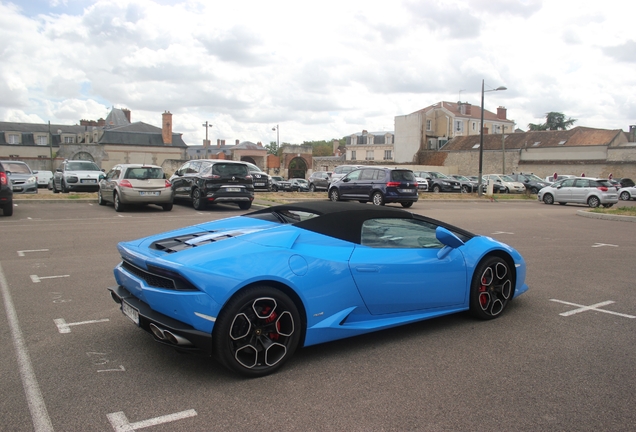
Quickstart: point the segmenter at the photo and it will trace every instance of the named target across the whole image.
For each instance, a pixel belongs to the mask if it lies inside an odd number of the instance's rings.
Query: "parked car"
[[[573,175],[557,175],[555,180],[554,175],[553,175],[545,178],[545,181],[550,184],[551,184],[559,180],[565,179],[568,178],[574,178],[577,176]]]
[[[414,173],[418,186],[418,191],[420,192],[424,192],[428,191],[428,182],[425,178],[421,177],[419,177]]]
[[[478,187],[478,183],[476,180],[472,180],[465,176],[459,175],[450,175],[449,177],[460,182],[461,193],[468,193],[477,192]]]
[[[416,178],[411,170],[376,167],[366,167],[352,171],[338,181],[331,183],[328,195],[331,201],[350,200],[356,200],[362,203],[371,202],[375,205],[383,205],[387,203],[399,203],[404,207],[411,207],[419,198]]]
[[[314,171],[310,176],[308,180],[309,186],[309,191],[314,192],[317,190],[323,190],[327,191],[329,187],[331,180],[331,172],[325,171]]]
[[[522,173],[514,174],[509,175],[509,177],[518,182],[523,183],[527,191],[533,194],[537,194],[539,190],[546,186],[547,186],[551,183],[546,182],[537,176],[533,174],[526,174]]]
[[[48,187],[48,186],[52,180],[53,176],[53,172],[46,170],[38,170],[33,172],[36,174],[36,178],[38,187],[40,188],[44,187]]]
[[[415,177],[425,178],[428,183],[428,190],[436,193],[443,192],[461,192],[461,186],[460,182],[443,174],[443,173],[431,171],[414,171]]]
[[[13,212],[13,192],[11,182],[6,172],[2,163],[0,161],[0,207],[2,210],[4,216],[12,216]]]
[[[482,177],[481,188],[482,189],[482,193],[486,194],[487,193],[488,185],[488,181],[486,178]],[[494,182],[493,183],[493,193],[501,193],[502,188],[504,187],[499,184]],[[478,182],[478,176],[467,176],[471,181]]]
[[[354,170],[365,167],[364,165],[341,165],[336,167],[333,171],[331,175],[331,179],[330,183],[332,183],[344,177],[345,175]]]
[[[4,167],[5,172],[14,194],[37,194],[38,192],[37,180],[36,175],[26,163],[20,161],[10,160],[2,160],[0,162]]]
[[[314,201],[274,206],[240,216],[208,222],[117,244],[121,260],[114,270],[116,285],[108,288],[113,299],[130,322],[152,335],[156,342],[184,352],[196,352],[215,357],[221,365],[236,373],[251,377],[261,377],[279,370],[299,348],[468,310],[476,319],[491,320],[503,315],[511,301],[528,290],[525,260],[515,249],[490,237],[477,235],[440,221],[395,208],[372,208],[361,204]],[[489,331],[497,333],[506,326],[503,322],[500,329],[489,325]]]
[[[275,192],[280,191],[284,191],[288,185],[288,182],[285,180],[280,176],[270,176],[271,184],[271,190]]]
[[[603,205],[604,207],[609,208],[618,202],[618,194],[614,186],[606,179],[600,179],[584,177],[579,177],[575,178],[569,178],[558,181],[549,186],[542,188],[538,194],[538,200],[542,201],[546,204],[553,204],[556,202],[563,205],[570,203],[586,204],[593,208]]]
[[[233,161],[209,159],[199,159],[186,162],[168,179],[172,185],[175,200],[188,200],[192,202],[194,208],[198,210],[204,210],[208,204],[227,203],[237,204],[241,210],[246,210],[251,207],[254,196],[253,178],[246,163]]]
[[[271,177],[257,166],[249,162],[243,161],[243,163],[247,165],[251,175],[252,175],[253,181],[254,190],[261,190],[270,191],[272,183],[271,181]]]
[[[501,174],[489,174],[483,176],[487,180],[492,180],[502,186],[501,193],[523,193],[527,190],[524,184],[511,178],[510,176]]]
[[[286,190],[294,192],[309,192],[310,190],[309,184],[307,180],[306,179],[298,178],[293,178],[288,180],[289,185],[286,189]]]
[[[97,164],[91,161],[83,160],[65,160],[57,169],[53,177],[52,187],[53,193],[57,193],[62,192],[67,193],[71,191],[80,192],[97,192],[99,189],[99,180],[104,177],[104,173]]]
[[[624,187],[618,190],[618,195],[621,200],[630,201],[628,200],[636,199],[636,189],[635,185],[630,187]]]
[[[171,184],[166,178],[165,174],[160,166],[137,164],[117,164],[99,182],[98,203],[102,205],[113,203],[115,210],[120,212],[130,205],[139,205],[152,204],[160,206],[165,211],[172,211],[173,205],[174,191]]]
[[[630,178],[619,178],[618,180],[622,188],[623,187],[632,187],[636,186],[635,182]]]

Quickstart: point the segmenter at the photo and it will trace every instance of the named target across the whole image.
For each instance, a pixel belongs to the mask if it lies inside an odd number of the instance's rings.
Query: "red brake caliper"
[[[479,301],[482,307],[486,306],[488,302],[488,300],[487,296],[484,296],[480,294],[479,297]],[[487,291],[487,287],[485,285],[485,278],[482,277],[481,283],[482,283],[478,291],[481,293],[483,293]]]
[[[275,321],[277,317],[277,315],[274,311],[265,321],[267,324],[271,323]],[[269,333],[268,335],[271,340],[278,340],[278,339],[280,335],[277,333]],[[277,323],[277,330],[280,331],[280,323]]]

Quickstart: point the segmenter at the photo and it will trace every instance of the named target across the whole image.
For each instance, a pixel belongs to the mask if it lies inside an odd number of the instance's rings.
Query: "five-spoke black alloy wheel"
[[[471,287],[470,310],[474,317],[485,319],[492,319],[497,317],[503,312],[512,296],[514,288],[514,277],[507,262],[499,257],[492,256],[484,259],[477,268],[473,276]]]
[[[267,375],[276,371],[292,356],[298,346],[302,329],[297,307],[289,297],[279,290],[266,286],[256,286],[238,293],[224,308],[216,322],[213,336],[214,350],[219,362],[228,368],[248,377],[258,377]]]

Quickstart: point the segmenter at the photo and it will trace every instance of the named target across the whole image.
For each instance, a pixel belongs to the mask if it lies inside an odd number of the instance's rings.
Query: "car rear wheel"
[[[113,202],[115,211],[119,212],[123,212],[125,209],[125,208],[124,204],[122,204],[118,193],[116,192],[115,191],[113,198]]]
[[[247,210],[251,208],[252,203],[250,202],[239,202],[238,205],[241,210]]]
[[[620,195],[620,199],[623,200],[627,201],[631,199],[630,193],[626,191],[623,191]]]
[[[202,197],[201,191],[199,189],[195,189],[192,193],[192,201],[194,209],[199,210],[204,210],[206,205],[205,206],[205,201]]]
[[[497,317],[503,312],[509,301],[512,297],[514,280],[508,264],[505,260],[499,257],[491,256],[484,259],[477,267],[472,279],[470,298],[470,313],[477,318],[484,319],[492,319]]]
[[[240,292],[228,302],[221,312],[215,324],[213,337],[214,351],[219,362],[230,370],[249,377],[261,377],[275,372],[293,355],[299,343],[302,330],[299,312],[294,302],[284,293],[274,288],[262,285],[252,287]]]
[[[329,193],[329,197],[331,201],[335,202],[340,200],[340,196],[338,190],[335,188],[333,188]]]
[[[104,206],[106,205],[106,201],[103,198],[101,190],[101,188],[98,192],[98,204]]]
[[[603,207],[606,208],[610,208],[615,204],[611,203],[607,203],[609,204],[603,204]]]
[[[406,208],[410,208],[413,204],[414,203],[410,201],[408,202],[401,202],[402,207]]]
[[[7,203],[2,207],[4,217],[5,216],[12,216],[13,214],[13,205],[12,201]]]
[[[162,204],[161,206],[164,211],[171,211],[173,208],[173,203],[168,203],[170,204]]]
[[[543,197],[543,202],[546,204],[550,205],[554,204],[554,197],[550,194],[546,193]]]
[[[597,208],[600,204],[600,200],[599,198],[595,196],[590,196],[592,197],[589,197],[587,202],[589,207],[593,208]]]
[[[314,184],[310,184],[309,189],[310,192],[315,192],[316,189]]]
[[[377,206],[381,206],[385,205],[384,197],[382,193],[380,192],[374,192],[372,196],[372,203]]]

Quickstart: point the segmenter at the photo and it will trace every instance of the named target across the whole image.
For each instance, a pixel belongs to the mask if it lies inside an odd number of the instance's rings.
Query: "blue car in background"
[[[245,214],[120,243],[118,249],[122,260],[114,269],[116,286],[108,288],[124,314],[137,326],[151,334],[156,341],[182,351],[200,352],[212,356],[230,370],[249,377],[259,377],[277,371],[298,348],[363,334],[458,312],[469,311],[477,318],[487,320],[499,317],[513,299],[527,290],[525,261],[515,249],[491,238],[473,234],[460,228],[397,208],[378,207],[346,202],[312,201],[271,207]]]

